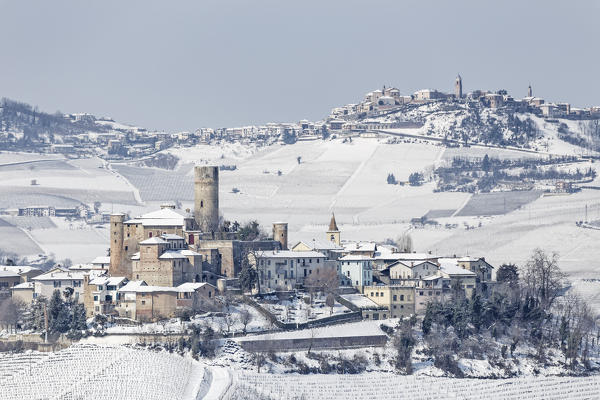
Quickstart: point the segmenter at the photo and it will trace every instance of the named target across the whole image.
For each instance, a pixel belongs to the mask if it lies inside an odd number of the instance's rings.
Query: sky
[[[152,129],[178,131],[259,124],[267,122],[293,122],[302,119],[318,120],[326,117],[333,107],[361,101],[366,93],[384,85],[397,87],[405,95],[426,87],[451,92],[456,74],[461,73],[465,93],[474,89],[507,90],[516,98],[524,97],[530,83],[535,94],[549,101],[568,102],[577,107],[600,105],[600,81],[598,77],[600,26],[600,1],[499,1],[301,0],[198,0],[194,1],[114,0],[92,1],[0,0],[0,96],[31,103],[48,112],[85,112]]]

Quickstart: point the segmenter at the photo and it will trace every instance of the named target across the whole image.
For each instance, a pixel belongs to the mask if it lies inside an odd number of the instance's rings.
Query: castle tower
[[[533,97],[532,92],[532,88],[530,84],[528,87],[527,97],[528,96],[529,97]]]
[[[455,83],[455,97],[458,99],[462,98],[463,94],[462,89],[462,79],[460,75],[457,75],[457,77]]]
[[[212,166],[195,166],[195,178],[194,182],[195,192],[195,197],[194,218],[196,223],[203,232],[217,232],[219,228],[219,172],[218,167]]]
[[[339,246],[341,242],[340,232],[337,226],[337,225],[334,213],[332,216],[327,233],[327,240],[334,242],[335,244]]]
[[[130,276],[128,269],[128,260],[126,260],[126,253],[124,250],[124,219],[125,215],[121,213],[115,213],[110,216],[110,260],[109,273],[113,276],[124,276],[129,278]]]
[[[288,250],[288,223],[282,222],[273,223],[273,240],[281,242],[281,250]]]

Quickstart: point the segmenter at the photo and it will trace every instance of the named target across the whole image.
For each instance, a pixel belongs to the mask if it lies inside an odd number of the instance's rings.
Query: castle
[[[144,280],[148,285],[167,286],[176,286],[186,282],[215,282],[218,277],[236,277],[241,269],[241,260],[249,250],[274,250],[287,247],[287,223],[274,223],[274,240],[245,241],[237,239],[237,232],[225,232],[220,229],[219,212],[219,168],[212,166],[196,166],[194,173],[194,207],[193,214],[180,212],[171,204],[162,205],[160,210],[148,213],[133,219],[125,220],[125,214],[118,213],[110,216],[110,263],[109,272],[111,276],[121,276],[131,280]]]

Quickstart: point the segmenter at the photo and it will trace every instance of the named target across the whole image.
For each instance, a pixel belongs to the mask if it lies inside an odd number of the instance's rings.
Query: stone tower
[[[333,215],[332,213],[332,217],[330,221],[329,228],[327,232],[327,240],[334,242],[335,244],[339,246],[341,242],[340,232],[337,226],[337,225],[334,213]]]
[[[458,99],[462,98],[463,94],[462,89],[462,79],[460,75],[457,75],[457,77],[455,83],[455,97]]]
[[[128,266],[129,265],[124,248],[124,219],[125,215],[121,213],[115,213],[110,216],[110,260],[109,273],[113,276],[124,276],[130,279],[130,272]]]
[[[282,222],[273,223],[273,240],[277,241],[281,243],[281,250],[288,250],[288,223]]]
[[[194,183],[195,191],[195,197],[194,218],[200,230],[204,232],[215,232],[219,230],[219,171],[217,166],[196,166]]]
[[[533,97],[532,94],[532,88],[530,84],[528,87],[528,89],[527,96],[529,97]]]

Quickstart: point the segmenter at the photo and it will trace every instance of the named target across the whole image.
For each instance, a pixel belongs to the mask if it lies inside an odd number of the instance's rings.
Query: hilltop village
[[[97,257],[88,264],[74,265],[68,268],[57,267],[45,272],[33,267],[15,266],[0,266],[0,285],[3,294],[28,304],[41,298],[51,298],[57,291],[68,300],[83,304],[87,318],[102,315],[115,320],[131,320],[149,322],[214,310],[228,301],[228,296],[243,296],[249,304],[283,327],[296,326],[324,325],[363,318],[372,320],[407,317],[424,313],[428,302],[446,302],[460,292],[462,298],[471,298],[476,294],[486,295],[493,286],[493,267],[482,257],[424,254],[402,251],[397,246],[345,241],[333,214],[327,231],[310,241],[289,242],[287,222],[273,222],[272,237],[266,238],[244,234],[243,227],[232,227],[219,217],[219,171],[217,167],[196,165],[194,186],[195,200],[194,209],[183,212],[168,203],[156,211],[132,218],[118,212],[110,216],[110,255]]]
[[[527,114],[550,120],[561,119],[583,122],[600,118],[600,107],[577,108],[566,102],[554,103],[534,95],[531,85],[527,88],[526,97],[514,97],[504,89],[494,90],[474,89],[467,93],[463,91],[462,77],[458,75],[454,83],[454,93],[448,93],[435,89],[422,89],[410,94],[402,94],[398,88],[385,86],[367,93],[361,101],[334,108],[326,117],[318,121],[301,120],[297,122],[272,122],[260,125],[220,128],[201,127],[193,131],[170,132],[158,131],[121,124],[108,117],[97,117],[90,113],[46,114],[27,104],[5,99],[0,102],[0,150],[17,151],[33,151],[41,153],[55,153],[71,158],[98,156],[108,160],[129,160],[150,157],[149,165],[169,168],[174,161],[156,156],[168,148],[223,142],[239,143],[246,145],[267,146],[274,143],[290,144],[300,140],[317,140],[341,135],[372,134],[380,130],[425,127],[425,133],[430,136],[456,137],[467,143],[495,142],[502,143],[497,137],[483,138],[473,135],[462,136],[468,131],[469,119],[475,119],[478,124],[482,123],[481,113],[489,112],[496,121],[508,113],[514,121],[514,114]],[[465,120],[455,115],[455,125],[445,130],[427,123],[427,117],[433,113],[446,114],[457,110],[470,117]],[[490,127],[495,131],[508,130],[519,135],[519,127],[510,123],[505,127]],[[574,134],[563,128],[566,140],[581,141]],[[528,145],[518,139],[506,143],[522,146]]]

